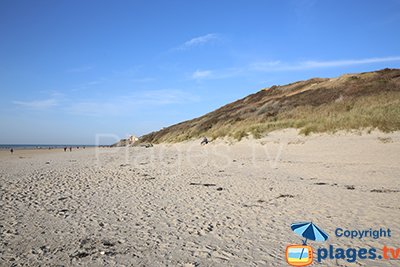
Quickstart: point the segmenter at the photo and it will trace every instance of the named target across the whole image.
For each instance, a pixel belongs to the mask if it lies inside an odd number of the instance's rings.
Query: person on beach
[[[12,154],[13,154],[14,151],[12,147],[10,150],[11,155]]]
[[[205,145],[208,144],[209,141],[208,141],[207,137],[204,137],[201,143],[201,145]]]
[[[72,147],[69,147],[70,152],[72,152]]]
[[[66,152],[67,148],[68,147],[64,147],[64,152]]]

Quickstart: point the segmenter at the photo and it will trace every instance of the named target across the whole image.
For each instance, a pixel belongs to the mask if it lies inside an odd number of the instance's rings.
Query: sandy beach
[[[400,247],[400,133],[373,132],[369,134],[346,133],[299,136],[296,130],[290,129],[271,133],[263,139],[247,139],[237,142],[218,140],[204,146],[195,141],[150,147],[108,148],[90,148],[65,152],[61,150],[39,151],[32,150],[16,151],[12,155],[7,151],[0,151],[0,266],[285,266],[285,247],[290,244],[301,244],[302,239],[290,230],[291,222],[312,221],[329,234],[329,242],[321,243],[309,241],[314,248],[332,246],[339,247]],[[392,228],[392,237],[355,239],[336,237],[334,231],[338,227],[352,230]],[[316,266],[399,266],[399,260],[363,260],[350,263],[345,260],[326,260]]]

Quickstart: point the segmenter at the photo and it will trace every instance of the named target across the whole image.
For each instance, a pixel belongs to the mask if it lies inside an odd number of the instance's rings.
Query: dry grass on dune
[[[380,71],[349,75],[345,75],[332,79],[323,79],[317,78],[298,82],[283,86],[275,86],[265,89],[222,107],[201,117],[174,125],[157,132],[151,133],[142,137],[140,141],[157,143],[166,142],[179,142],[203,136],[208,136],[214,139],[227,136],[240,140],[244,137],[251,135],[257,139],[271,131],[286,128],[299,128],[301,133],[307,135],[314,132],[334,132],[339,130],[368,129],[366,130],[378,129],[385,132],[400,130],[400,69],[386,69]]]
[[[400,130],[400,92],[391,92],[378,95],[349,100],[342,100],[315,107],[311,106],[301,106],[286,112],[281,113],[264,121],[256,120],[247,120],[239,121],[233,124],[218,124],[206,131],[198,131],[191,129],[180,134],[171,133],[165,136],[160,140],[163,142],[179,142],[202,136],[208,136],[214,139],[216,138],[228,136],[238,140],[250,135],[255,138],[259,138],[271,131],[287,128],[299,128],[301,134],[309,135],[311,133],[326,132],[333,133],[339,130],[366,129],[368,130],[377,129],[386,132]]]
[[[311,133],[324,132],[332,133],[341,130],[366,129],[370,130],[374,129],[378,129],[385,132],[400,130],[400,93],[395,92],[373,96],[365,97],[354,100],[344,100],[315,107],[311,106],[301,106],[292,110],[283,113],[264,122],[249,122],[236,125],[231,125],[225,128],[227,135],[239,140],[244,137],[250,135],[256,138],[260,138],[266,133],[275,130],[287,128],[296,128],[300,129],[300,133],[307,135]],[[215,132],[208,133],[212,136],[217,137],[223,136],[224,129],[219,129]]]

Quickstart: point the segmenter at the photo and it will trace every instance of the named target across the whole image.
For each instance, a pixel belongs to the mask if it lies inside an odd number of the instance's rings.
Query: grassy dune
[[[203,136],[214,138],[229,136],[239,140],[247,136],[259,138],[274,130],[288,128],[298,128],[303,135],[319,132],[327,132],[332,133],[339,130],[347,130],[362,129],[367,130],[378,129],[386,132],[400,130],[400,69],[385,69],[380,71],[357,74],[350,74],[331,79],[313,79],[298,82],[283,86],[273,86],[222,107],[201,117],[174,125],[141,137],[140,142],[178,142]]]
[[[370,130],[374,129],[378,129],[385,132],[400,130],[400,92],[391,92],[374,96],[362,97],[355,99],[325,104],[316,107],[310,106],[301,106],[273,117],[264,122],[254,121],[248,121],[231,125],[226,125],[214,131],[205,132],[204,134],[209,135],[215,138],[223,136],[230,136],[239,140],[244,137],[251,135],[256,138],[260,138],[265,134],[274,130],[288,128],[299,128],[301,133],[307,135],[318,132],[328,132],[333,133],[339,130],[366,129]]]

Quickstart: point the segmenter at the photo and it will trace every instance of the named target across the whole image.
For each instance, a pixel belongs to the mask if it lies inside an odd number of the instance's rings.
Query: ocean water
[[[69,148],[70,147],[74,148],[75,150],[78,146],[81,149],[85,147],[95,147],[95,145],[70,145],[72,144],[66,145],[61,145],[43,144],[0,144],[0,150],[7,150],[11,149],[11,148],[15,150],[24,149],[62,149],[65,147]]]

